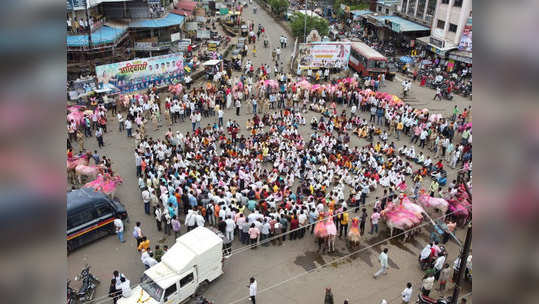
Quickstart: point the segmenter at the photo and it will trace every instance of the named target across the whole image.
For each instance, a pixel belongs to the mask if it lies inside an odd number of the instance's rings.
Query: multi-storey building
[[[418,39],[431,48],[434,53],[444,56],[448,55],[449,51],[458,49],[461,44],[460,51],[469,52],[470,58],[469,60],[471,64],[471,28],[472,6],[472,0],[438,0],[431,27],[431,35],[427,37],[422,37]]]

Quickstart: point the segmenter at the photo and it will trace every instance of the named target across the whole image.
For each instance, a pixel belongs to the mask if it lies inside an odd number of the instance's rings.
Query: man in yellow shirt
[[[341,215],[341,217],[339,231],[339,238],[342,238],[343,232],[344,229],[344,236],[347,237],[348,229],[349,215],[345,206]]]
[[[374,148],[376,152],[380,152],[381,148],[381,146],[380,142],[377,142]]]
[[[150,242],[145,235],[144,237],[143,235],[142,240],[139,244],[137,248],[138,251],[148,251],[150,246]]]
[[[402,121],[400,121],[397,123],[396,132],[396,139],[399,140],[400,138],[400,133],[403,129],[404,125],[403,125]]]

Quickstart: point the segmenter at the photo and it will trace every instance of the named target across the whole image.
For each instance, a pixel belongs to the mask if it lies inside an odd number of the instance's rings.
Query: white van
[[[213,281],[223,273],[222,267],[223,255],[223,240],[209,228],[199,227],[178,238],[173,246],[163,255],[161,262],[146,270],[144,274],[142,283],[133,289],[131,297],[118,299],[118,304],[135,304],[139,303],[152,304],[179,304],[193,296],[201,283]]]

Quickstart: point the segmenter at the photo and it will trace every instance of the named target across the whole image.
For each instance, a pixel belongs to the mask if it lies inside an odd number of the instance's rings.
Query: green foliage
[[[281,15],[285,12],[286,12],[289,6],[289,4],[288,0],[270,0],[269,3],[271,7],[273,12],[278,13],[276,14]]]
[[[345,12],[340,9],[340,5],[343,4],[350,6],[350,10],[360,10],[369,9],[370,4],[366,1],[358,0],[336,0],[333,5],[334,10],[341,14]]]
[[[329,22],[325,19],[317,17],[310,17],[303,14],[296,13],[291,24],[292,31],[295,37],[299,37],[303,40],[305,18],[307,18],[306,27],[306,35],[308,35],[312,29],[316,29],[322,37],[328,35],[329,27]]]

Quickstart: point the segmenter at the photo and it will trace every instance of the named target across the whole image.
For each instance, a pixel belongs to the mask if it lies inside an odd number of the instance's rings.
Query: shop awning
[[[470,64],[472,64],[472,52],[466,51],[462,51],[456,50],[448,53],[448,58],[453,60]]]
[[[445,45],[448,43],[445,41],[443,41],[439,39],[433,39],[433,41],[438,43],[443,43],[443,45],[441,45],[433,44],[431,40],[431,36],[426,36],[428,37],[420,37],[416,39],[416,41],[429,47],[431,52],[441,55],[445,55],[446,53],[447,52],[455,49],[458,47],[455,45]]]
[[[390,22],[391,24],[391,29],[396,32],[409,32],[426,31],[430,31],[430,28],[424,26],[410,21],[398,16],[373,16],[373,18],[377,20],[380,24],[384,25]]]
[[[363,15],[372,13],[372,11],[368,10],[353,10],[349,12],[353,15],[355,16],[353,17],[358,17]]]
[[[131,22],[129,25],[130,28],[158,28],[172,26],[177,25],[181,25],[186,17],[176,14],[170,13],[163,18],[153,19],[141,19]]]
[[[116,28],[111,27],[107,26],[102,26],[91,34],[92,44],[94,46],[112,43],[121,37],[126,31],[126,29]],[[67,47],[83,47],[89,45],[88,39],[88,35],[84,34],[85,35],[68,35],[66,41],[67,39]]]

